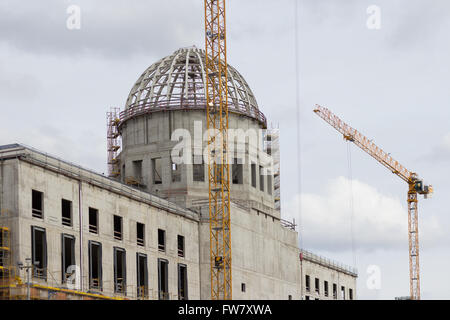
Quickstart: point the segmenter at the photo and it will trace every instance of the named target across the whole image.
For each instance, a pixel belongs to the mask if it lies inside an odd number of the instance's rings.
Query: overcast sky
[[[416,172],[436,188],[433,199],[419,201],[420,256],[422,299],[449,299],[450,273],[450,223],[449,206],[444,204],[450,195],[448,183],[450,176],[450,40],[450,2],[446,0],[339,0],[298,0],[298,37],[299,87],[295,82],[294,0],[227,0],[228,60],[247,80],[269,122],[279,126],[281,131],[281,159],[282,217],[301,222],[302,245],[307,249],[359,268],[358,297],[364,299],[391,299],[409,294],[409,280],[406,196],[407,185],[354,145],[347,146],[340,135],[311,111],[316,103],[326,106],[352,126],[366,135],[410,170]],[[203,49],[203,1],[199,0],[27,0],[0,0],[0,144],[21,142],[100,172],[106,172],[106,111],[115,106],[123,108],[130,89],[139,76],[148,66],[179,48],[194,45]],[[367,268],[372,265],[380,266],[382,288],[373,291],[367,287]],[[66,25],[69,15],[66,10],[71,4],[81,8],[81,29],[69,30]],[[381,29],[369,29],[367,7],[377,5],[381,11]],[[300,94],[300,124],[296,120],[296,88]],[[297,159],[297,145],[301,146],[301,160]],[[300,193],[298,187],[298,169],[301,169]],[[301,134],[300,144],[297,140],[298,127]]]

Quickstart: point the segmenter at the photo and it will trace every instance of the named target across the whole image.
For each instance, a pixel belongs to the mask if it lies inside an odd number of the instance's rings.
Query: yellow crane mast
[[[425,185],[422,179],[419,178],[417,174],[409,171],[397,161],[362,134],[348,125],[326,108],[316,105],[314,112],[320,117],[342,134],[345,140],[352,142],[398,176],[408,184],[407,202],[408,208],[408,224],[409,246],[410,287],[410,297],[414,300],[420,300],[420,285],[419,262],[419,248],[418,225],[418,194],[423,195],[425,199],[433,194],[433,187],[430,185]]]
[[[225,0],[205,0],[204,4],[205,14],[205,42],[206,60],[205,64],[206,74],[206,104],[208,139],[207,143],[208,149],[209,210],[210,246],[211,294],[211,300],[227,300],[232,299],[231,239],[229,166],[228,159],[228,82],[226,45]]]

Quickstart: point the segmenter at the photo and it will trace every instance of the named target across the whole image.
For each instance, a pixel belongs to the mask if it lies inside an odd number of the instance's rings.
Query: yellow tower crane
[[[228,82],[226,46],[225,0],[204,0],[205,16],[205,35],[206,102],[208,139],[207,143],[208,149],[209,211],[210,243],[211,298],[215,300],[227,300],[232,299],[231,239],[230,210],[230,194],[228,150]]]
[[[345,140],[352,142],[406,182],[409,186],[407,195],[408,215],[409,253],[410,281],[410,297],[414,300],[420,300],[420,285],[419,262],[419,248],[418,225],[418,194],[423,195],[425,199],[433,194],[433,187],[430,185],[425,185],[422,179],[419,178],[417,174],[409,171],[397,161],[362,134],[348,125],[326,108],[316,105],[314,112],[338,131],[342,134]]]

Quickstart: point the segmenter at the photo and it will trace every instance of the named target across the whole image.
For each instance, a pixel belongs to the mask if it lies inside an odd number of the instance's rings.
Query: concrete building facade
[[[108,140],[109,178],[20,144],[0,146],[0,225],[5,227],[10,238],[8,255],[0,256],[1,277],[12,276],[15,284],[8,294],[23,298],[26,260],[31,259],[34,293],[43,299],[48,293],[65,294],[63,298],[168,299],[211,299],[207,163],[203,157],[205,125],[205,93],[204,51],[194,48],[184,48],[150,66],[141,76],[131,90],[124,110],[109,123],[115,130],[108,130],[108,139],[122,138],[120,147]],[[330,298],[323,295],[311,293],[305,283],[305,275],[344,288],[342,298],[356,298],[356,273],[346,268],[339,268],[303,253],[298,246],[298,234],[294,224],[281,219],[281,213],[275,205],[274,172],[268,155],[263,150],[266,122],[247,83],[235,69],[229,66],[229,126],[236,135],[231,141],[234,147],[230,158],[232,263],[234,299],[277,299]],[[190,161],[175,164],[173,151],[182,140],[176,132],[188,132],[190,144],[182,152]]]

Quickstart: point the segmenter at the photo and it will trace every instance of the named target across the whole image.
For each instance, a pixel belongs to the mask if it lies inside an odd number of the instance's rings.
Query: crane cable
[[[301,126],[300,124],[301,120],[300,113],[301,109],[300,98],[300,92],[299,88],[300,84],[299,55],[299,9],[298,1],[294,0],[294,33],[295,41],[294,39],[295,51],[295,75],[296,109],[297,133],[297,158],[298,166],[297,164],[298,175],[297,179],[298,219],[298,230],[300,237],[300,248],[303,249],[303,233],[301,199],[301,175],[302,177],[301,168]]]
[[[353,182],[352,165],[351,156],[351,142],[349,141],[347,145],[347,158],[348,172],[349,188],[350,216],[350,220],[351,242],[351,246],[353,262],[353,267],[356,268],[356,255],[354,228],[354,205]]]

